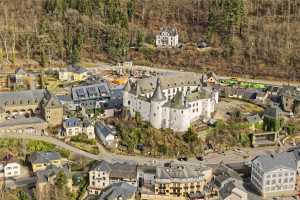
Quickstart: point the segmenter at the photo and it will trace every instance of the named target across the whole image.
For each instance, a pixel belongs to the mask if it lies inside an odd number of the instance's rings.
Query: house
[[[61,125],[63,116],[63,107],[55,95],[50,92],[46,89],[40,89],[38,90],[31,90],[12,92],[4,92],[0,93],[0,108],[5,111],[5,113],[9,115],[24,114],[33,115],[31,114],[41,115],[46,122],[47,122],[48,126],[56,126]]]
[[[104,145],[110,148],[116,148],[118,144],[118,139],[116,135],[117,135],[117,133],[115,127],[111,126],[112,125],[107,125],[102,122],[97,122],[95,126],[95,133],[97,137],[101,140]]]
[[[66,137],[70,137],[75,136],[83,132],[83,126],[82,121],[78,118],[73,117],[71,118],[65,119],[63,122],[63,136]]]
[[[182,164],[180,163],[171,162],[162,166],[158,166],[156,170],[155,183],[155,194],[158,200],[160,196],[166,196],[171,199],[175,199],[177,198],[184,197],[192,193],[199,193],[203,192],[204,188],[207,184],[207,183],[211,181],[212,177],[212,169],[203,165]]]
[[[95,128],[94,126],[89,119],[84,119],[83,121],[82,132],[86,134],[89,140],[90,139],[95,139]]]
[[[281,126],[282,110],[277,106],[271,106],[266,108],[263,114],[264,128],[265,130],[270,131],[275,131],[279,130],[280,126]]]
[[[269,96],[269,93],[267,92],[258,92],[256,95],[256,99],[255,100],[260,103],[265,104]]]
[[[0,164],[0,177],[7,178],[17,177],[20,176],[21,172],[21,165],[18,163],[14,161],[5,161]]]
[[[97,200],[136,200],[135,195],[137,191],[137,188],[134,186],[125,182],[117,182],[119,183],[114,183],[105,188],[97,198]]]
[[[212,84],[217,84],[218,82],[218,78],[216,74],[213,72],[211,71],[207,73],[207,83]]]
[[[245,189],[243,185],[244,185],[242,178],[233,170],[226,166],[222,164],[221,166],[222,170],[221,173],[215,175],[214,184],[217,190],[219,200],[248,200],[248,193],[246,189]]]
[[[14,74],[10,76],[9,85],[13,87],[15,89],[34,89],[41,88],[42,84],[41,86],[42,78],[43,74],[39,72],[31,72],[27,71],[23,68],[19,67],[20,68],[17,68]]]
[[[138,182],[139,187],[146,186],[151,186],[155,184],[156,168],[155,166],[138,166],[137,171],[137,179],[139,183]]]
[[[177,31],[176,28],[163,28],[159,31],[161,32],[157,35],[156,36],[156,46],[160,48],[173,48],[178,47],[178,44],[179,36]]]
[[[295,155],[291,152],[283,152],[281,153],[272,154],[266,155],[260,155],[252,160],[251,175],[251,182],[258,192],[264,197],[276,197],[284,195],[293,195],[295,192],[296,179],[297,169],[297,163],[295,160]]]
[[[67,187],[69,191],[72,192],[72,175],[69,169],[62,167],[64,168],[57,167],[53,165],[52,166],[48,166],[43,170],[36,172],[36,193],[37,199],[44,199],[49,192],[52,192],[51,189],[52,186],[55,186],[56,182],[56,179],[59,174],[62,173],[66,176],[66,189]]]
[[[257,129],[257,127],[263,124],[263,120],[261,118],[258,114],[254,114],[256,115],[251,115],[246,117],[246,120],[249,125],[251,130],[253,130],[253,131]]]
[[[109,102],[111,98],[111,91],[109,86],[107,82],[106,81],[102,81],[99,83],[88,85],[82,85],[74,87],[72,87],[71,92],[72,98],[75,106],[79,108],[83,107],[88,110],[92,110],[96,108],[101,108],[103,104]]]
[[[100,194],[103,189],[110,185],[114,183],[125,182],[135,187],[137,187],[137,182],[136,178],[137,176],[137,166],[126,163],[109,163],[103,160],[101,161],[97,161],[92,167],[89,172],[89,186],[88,188],[89,194],[93,194],[97,195]]]
[[[44,170],[49,166],[53,165],[60,168],[61,166],[62,168],[62,159],[61,155],[57,152],[35,152],[31,154],[30,155],[27,160],[30,164],[33,171],[34,172]]]
[[[82,81],[88,78],[88,70],[80,66],[76,65],[69,65],[66,69],[59,71],[59,80],[62,81]]]

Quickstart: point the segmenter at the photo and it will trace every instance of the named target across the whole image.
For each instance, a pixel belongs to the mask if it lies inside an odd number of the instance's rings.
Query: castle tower
[[[150,122],[153,127],[158,129],[161,128],[162,128],[162,107],[165,102],[166,102],[166,98],[163,93],[161,89],[161,85],[160,80],[158,77],[155,90],[150,100],[151,101],[150,106]]]

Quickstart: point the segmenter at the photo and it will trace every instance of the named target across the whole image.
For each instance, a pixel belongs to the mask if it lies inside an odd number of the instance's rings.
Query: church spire
[[[158,76],[155,90],[151,99],[153,101],[161,101],[165,100],[165,97],[161,89],[161,84],[160,79]]]

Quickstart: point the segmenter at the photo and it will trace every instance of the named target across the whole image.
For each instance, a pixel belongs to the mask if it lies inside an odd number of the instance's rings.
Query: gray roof
[[[61,158],[61,157],[60,153],[56,152],[35,152],[31,154],[30,155],[30,156],[28,160],[29,160],[29,162],[34,164],[41,163],[48,163],[53,160],[60,160]]]
[[[272,107],[267,107],[264,112],[264,117],[270,117],[268,118],[278,119],[280,116],[282,112],[282,110],[277,106],[270,106]]]
[[[83,100],[96,99],[106,97],[110,97],[111,93],[108,85],[107,82],[102,82],[100,83],[91,85],[74,87],[70,90],[72,90],[72,96],[73,100]]]
[[[64,120],[63,122],[63,126],[64,128],[73,127],[81,127],[82,125],[82,123],[80,119],[78,118],[72,117],[74,118],[69,118]]]
[[[170,36],[174,36],[178,35],[177,29],[175,28],[167,27],[163,27],[162,29],[161,27],[160,34],[164,33],[162,32],[167,32]]]
[[[125,182],[120,182],[118,183],[114,183],[105,188],[101,193],[97,200],[117,200],[121,199],[124,200],[130,199],[134,196],[137,189],[136,187]]]
[[[12,105],[35,104],[39,104],[45,96],[47,90],[41,89],[37,90],[29,90],[13,92],[4,92],[0,93],[0,107],[4,107]]]
[[[182,109],[188,108],[187,107],[187,106],[185,102],[185,98],[182,91],[177,91],[177,92],[174,97],[170,102],[169,106],[173,108]]]
[[[70,178],[71,174],[67,168],[59,168],[53,165],[50,166],[49,166],[44,170],[43,170],[36,172],[36,175],[38,183],[48,182],[51,177],[56,176],[59,172],[63,172],[66,176]]]
[[[100,161],[96,161],[98,162],[94,163],[90,170],[93,171],[100,171],[109,172],[111,171],[110,164],[111,163],[106,162],[108,161],[102,160]]]
[[[53,93],[47,92],[45,96],[45,97],[42,102],[43,102],[43,106],[46,108],[57,108],[62,107],[62,105],[59,100]]]
[[[201,85],[201,83],[202,75],[190,72],[180,72],[176,73],[172,73],[166,74],[160,77],[160,82],[161,90],[178,87],[189,86]],[[155,88],[156,88],[157,80],[158,77],[151,77],[147,78],[136,80],[136,84],[139,84],[141,93],[147,93],[154,92]]]
[[[116,131],[115,127],[106,125],[104,123],[100,122],[96,122],[95,127],[95,132],[98,137],[100,134],[104,136],[105,137],[107,137],[109,134],[116,135]]]
[[[160,80],[159,76],[157,79],[156,87],[154,92],[151,98],[152,101],[164,101],[165,99],[165,97],[161,89]]]
[[[247,116],[246,118],[248,122],[248,123],[252,124],[259,123],[257,122],[261,121],[261,119],[259,115],[257,114],[255,115]]]
[[[110,173],[110,178],[123,179],[123,178],[130,179],[136,179],[137,167],[137,165],[133,165],[128,163],[109,163],[103,160],[97,162],[92,166],[91,171],[98,171],[102,172],[102,171]]]
[[[67,68],[68,71],[75,73],[79,73],[79,74],[87,72],[88,70],[78,65],[69,65]]]
[[[260,163],[263,171],[266,173],[267,172],[275,170],[279,168],[287,168],[292,170],[296,170],[296,166],[297,166],[294,153],[292,152],[281,152],[281,153],[265,155],[260,155],[253,159],[253,161],[256,161]]]
[[[156,174],[157,179],[160,179],[157,181],[163,181],[182,180],[180,181],[195,179],[202,179],[204,175],[203,176],[203,171],[207,169],[209,169],[208,168],[202,165],[198,165],[180,164],[176,164],[175,162],[171,162],[168,166],[166,166],[160,167],[162,166],[157,167]]]

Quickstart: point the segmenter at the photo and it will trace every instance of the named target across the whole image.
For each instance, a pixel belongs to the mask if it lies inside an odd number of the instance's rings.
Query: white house
[[[64,69],[63,69],[59,71],[59,80],[64,81],[80,81],[84,80],[88,78],[88,70],[80,66],[76,65],[71,65]]]
[[[93,124],[87,119],[83,120],[83,125],[82,132],[87,135],[88,139],[95,139],[95,128]]]
[[[203,119],[210,119],[215,109],[215,106],[218,102],[219,92],[211,87],[205,86],[203,82],[202,77],[194,73],[179,73],[173,74],[174,73],[158,77],[152,77],[138,80],[133,83],[130,79],[127,83],[124,89],[123,96],[123,106],[128,110],[130,115],[133,117],[139,114],[144,121],[149,121],[152,126],[157,129],[164,128],[169,128],[176,132],[183,132],[188,130],[192,122]]]
[[[15,162],[7,162],[9,163],[4,163],[0,164],[0,171],[4,172],[3,173],[3,177],[6,178],[16,177],[20,176],[21,172],[21,167],[19,163]]]
[[[280,153],[267,155],[262,155],[258,156],[252,161],[251,176],[251,181],[254,186],[260,194],[264,197],[275,197],[283,195],[287,195],[294,194],[296,182],[297,164],[294,153],[292,152],[284,152]]]
[[[178,45],[179,36],[177,31],[176,28],[162,28],[159,34],[157,35],[156,36],[156,46],[160,48],[170,48],[177,47]]]
[[[126,163],[109,163],[103,160],[95,163],[91,168],[89,172],[89,184],[88,188],[89,194],[93,194],[97,195],[100,194],[103,189],[112,184],[121,182],[125,182],[135,187],[137,187],[137,179],[136,181],[137,173],[137,166]]]
[[[80,119],[76,118],[68,118],[63,121],[63,134],[62,136],[66,137],[70,137],[78,135],[78,134],[83,132],[82,123]]]
[[[107,125],[106,125],[102,122],[97,122],[95,126],[95,133],[97,136],[102,142],[105,146],[112,148],[116,148],[118,146],[118,142],[116,134],[116,130],[115,127]]]

